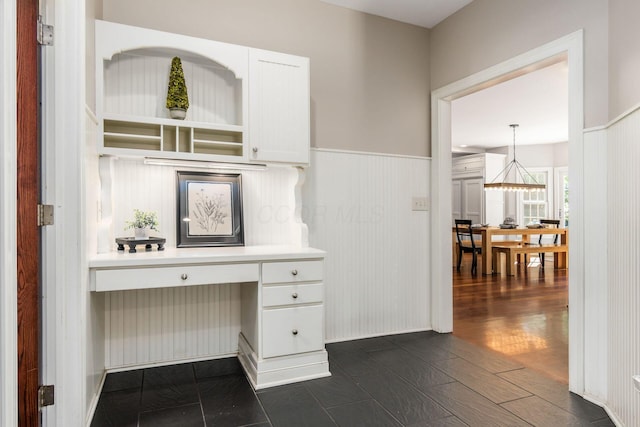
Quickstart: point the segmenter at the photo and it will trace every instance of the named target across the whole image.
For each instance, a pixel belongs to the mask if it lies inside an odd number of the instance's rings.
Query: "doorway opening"
[[[569,99],[568,166],[571,173],[571,197],[570,201],[572,230],[570,241],[569,263],[571,267],[571,275],[568,280],[570,310],[568,314],[569,352],[569,390],[581,394],[584,390],[584,246],[582,185],[584,178],[582,135],[583,128],[583,31],[578,31],[468,77],[436,90],[432,94],[432,207],[432,284],[432,327],[439,332],[451,332],[453,328],[453,306],[452,271],[449,257],[452,251],[451,190],[452,171],[451,138],[451,101],[480,90],[514,78],[566,58],[568,66]]]
[[[452,220],[463,219],[495,228],[513,218],[520,227],[535,227],[542,221],[555,220],[564,228],[568,186],[568,82],[566,58],[559,57],[558,62],[454,100],[451,104],[452,148]],[[531,253],[520,257],[514,266],[515,276],[506,276],[504,258],[499,273],[483,271],[487,263],[483,263],[479,274],[471,275],[470,260],[465,259],[459,271],[455,255],[453,266],[453,333],[460,338],[500,354],[563,383],[568,383],[568,277],[566,269],[556,270],[552,254]],[[526,169],[523,176],[508,177],[519,182],[545,184],[545,190],[520,192],[485,191],[482,184],[501,179],[505,164],[515,157],[515,150],[520,164]],[[494,235],[491,240],[511,240],[552,243],[556,235]],[[512,140],[511,123],[519,123],[517,147],[512,147]],[[492,255],[481,253],[480,258]]]

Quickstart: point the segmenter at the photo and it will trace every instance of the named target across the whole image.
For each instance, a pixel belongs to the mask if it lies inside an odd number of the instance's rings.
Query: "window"
[[[546,185],[546,189],[541,191],[522,192],[519,199],[520,224],[525,225],[538,220],[552,218],[550,202],[550,192],[552,192],[551,183],[549,179],[551,169],[539,168],[537,169],[528,169],[531,175],[522,177],[525,183],[537,183]]]
[[[561,223],[564,227],[568,227],[569,223],[569,186],[568,167],[560,167],[555,169],[555,176],[556,186],[555,190],[557,195],[556,204],[556,210]]]

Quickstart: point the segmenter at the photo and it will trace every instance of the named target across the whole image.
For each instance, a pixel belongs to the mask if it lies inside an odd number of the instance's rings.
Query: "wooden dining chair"
[[[551,225],[555,227],[555,228],[559,228],[560,220],[552,219],[541,219],[539,224],[546,225]],[[545,254],[543,253],[539,253],[540,263],[542,268],[544,269],[544,258]],[[559,238],[560,235],[555,233],[554,237],[553,244],[557,246]],[[543,234],[539,234],[538,245],[542,245]]]
[[[455,219],[455,225],[458,247],[457,270],[459,273],[461,265],[463,253],[472,253],[472,264],[471,271],[472,275],[475,275],[477,271],[477,254],[482,254],[482,249],[480,246],[476,246],[473,234],[471,228],[472,222],[471,220]]]

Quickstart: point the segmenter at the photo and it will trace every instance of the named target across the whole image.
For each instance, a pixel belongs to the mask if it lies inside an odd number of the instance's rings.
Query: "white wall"
[[[609,2],[609,53],[608,57],[609,71],[609,118],[613,119],[636,105],[640,99],[640,80],[638,76],[640,69],[640,44],[636,42],[640,37],[640,28],[637,24],[637,18],[640,14],[640,3],[636,0],[617,0]]]
[[[566,167],[568,164],[568,142],[549,144],[516,146],[516,158],[521,164],[527,168],[532,167]],[[512,159],[513,154],[509,153],[509,158]]]
[[[430,159],[334,151],[312,150],[311,165],[303,192],[303,219],[308,223],[310,245],[327,251],[325,265],[326,341],[338,341],[408,331],[431,329],[429,229],[430,212],[411,210],[412,196],[429,196]]]

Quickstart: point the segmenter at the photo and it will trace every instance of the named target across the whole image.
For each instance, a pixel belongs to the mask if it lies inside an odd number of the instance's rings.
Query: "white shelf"
[[[224,263],[270,261],[275,261],[291,259],[309,259],[324,258],[326,252],[313,248],[300,248],[292,246],[272,245],[253,246],[210,248],[167,248],[163,251],[141,251],[136,253],[120,252],[112,252],[94,255],[89,261],[89,269],[105,269],[127,267],[144,267],[208,263]]]
[[[134,117],[128,117],[120,115],[108,115],[104,117],[103,128],[103,143],[99,150],[100,154],[108,154],[130,156],[145,156],[149,150],[158,157],[176,158],[176,154],[185,154],[184,159],[211,158],[236,161],[244,158],[243,127],[235,125],[215,124],[160,118]]]
[[[197,139],[193,139],[193,142],[196,143],[207,144],[219,146],[238,147],[239,143],[210,140]]]
[[[180,120],[168,118],[145,116],[133,116],[111,113],[105,113],[103,117],[105,121],[123,122],[127,123],[136,124],[162,125],[167,126],[175,126],[183,128],[194,128],[232,132],[244,132],[245,128],[241,125],[222,123],[213,123],[188,120]]]

